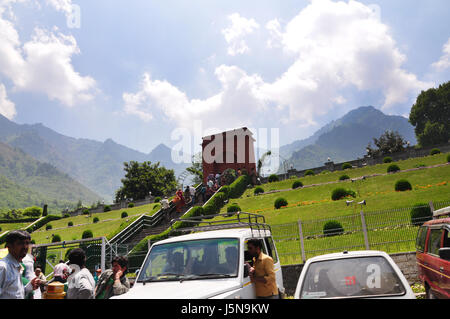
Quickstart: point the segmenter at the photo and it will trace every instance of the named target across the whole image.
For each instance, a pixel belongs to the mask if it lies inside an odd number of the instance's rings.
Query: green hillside
[[[97,202],[101,197],[51,165],[37,161],[19,149],[13,148],[6,144],[0,143],[0,177],[2,181],[0,185],[0,208],[13,208],[18,209],[34,205],[40,206],[44,203],[48,204],[50,209],[59,211],[67,206],[72,206],[80,200],[84,203],[90,203]]]

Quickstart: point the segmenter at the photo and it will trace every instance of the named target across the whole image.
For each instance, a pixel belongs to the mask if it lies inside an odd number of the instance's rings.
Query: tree
[[[162,166],[161,167],[159,162],[153,164],[149,161],[141,163],[134,161],[124,162],[125,177],[121,181],[123,185],[120,189],[116,191],[116,195],[115,199],[117,203],[125,199],[141,200],[146,198],[149,194],[150,191],[153,196],[162,196],[175,190],[177,186],[175,175],[173,170],[169,170]]]
[[[190,173],[190,174],[194,176],[193,180],[194,184],[197,184],[202,183],[203,179],[202,155],[202,153],[196,153],[198,154],[192,156],[192,166],[191,166],[185,169]]]
[[[398,152],[402,151],[407,144],[407,143],[400,134],[396,131],[392,131],[388,130],[379,137],[381,138],[373,138],[373,142],[377,148],[375,149],[371,147],[371,143],[369,143],[367,147],[367,151],[368,155],[375,157]]]
[[[409,122],[415,127],[415,133],[420,146],[425,147],[447,142],[450,137],[450,81],[440,85],[437,89],[433,88],[426,91],[422,91],[417,98],[416,103],[412,106],[409,118]]]

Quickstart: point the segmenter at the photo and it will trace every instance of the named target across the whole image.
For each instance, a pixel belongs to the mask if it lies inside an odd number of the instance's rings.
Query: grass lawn
[[[83,231],[90,229],[95,237],[107,236],[115,231],[127,220],[131,221],[132,218],[137,217],[145,213],[150,216],[157,212],[160,208],[160,204],[155,204],[151,204],[130,208],[125,208],[120,210],[94,214],[90,217],[83,215],[66,218],[50,222],[52,229],[45,231],[45,224],[40,230],[36,231],[31,234],[33,240],[38,244],[49,243],[51,242],[52,234],[59,234],[62,240],[76,240],[81,239]],[[127,218],[121,218],[121,214],[125,211],[129,214]],[[99,222],[93,223],[93,217],[99,217]],[[73,226],[69,227],[68,226],[69,221],[73,221]]]
[[[0,229],[0,233],[2,233],[6,231],[20,229],[29,225],[31,223],[1,223],[0,225],[1,231]]]

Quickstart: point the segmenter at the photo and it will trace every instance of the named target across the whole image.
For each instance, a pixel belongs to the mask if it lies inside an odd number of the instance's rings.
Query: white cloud
[[[16,113],[15,104],[9,100],[8,99],[6,90],[5,86],[1,83],[0,84],[0,114],[11,120],[15,117]]]
[[[234,56],[236,55],[248,53],[250,50],[245,41],[245,37],[253,33],[257,29],[259,28],[259,24],[253,19],[248,19],[241,17],[238,13],[234,13],[227,17],[231,22],[231,26],[227,28],[222,30],[225,39],[229,46],[228,49],[228,54]]]
[[[443,71],[449,68],[450,68],[450,37],[447,42],[443,47],[443,54],[439,60],[439,61],[436,62],[432,64],[432,67],[438,71]]]
[[[47,95],[50,100],[57,100],[63,104],[69,106],[92,99],[96,85],[95,81],[92,77],[80,75],[74,68],[72,64],[72,56],[81,53],[73,36],[63,34],[55,27],[50,31],[35,27],[31,40],[22,44],[17,31],[13,23],[2,16],[0,10],[0,72],[12,81],[14,85],[13,89],[17,91],[42,93]]]
[[[239,67],[222,65],[216,68],[215,74],[221,85],[221,90],[215,95],[205,100],[189,100],[186,94],[168,82],[148,79],[141,84],[141,90],[135,94],[126,93],[124,96],[125,106],[134,110],[135,114],[144,110],[150,114],[157,109],[162,110],[166,116],[180,125],[184,125],[194,119],[201,119],[205,122],[225,122],[228,126],[253,125],[258,120],[264,120],[267,126],[286,124],[295,125],[299,127],[309,127],[317,124],[315,120],[337,107],[345,107],[347,100],[344,92],[348,90],[355,92],[361,91],[380,92],[384,98],[383,110],[403,114],[405,106],[415,98],[420,91],[434,85],[421,81],[413,74],[402,68],[407,57],[400,52],[390,32],[389,28],[379,20],[379,15],[370,6],[366,6],[356,1],[336,2],[329,0],[312,0],[310,4],[283,27],[276,18],[265,25],[269,31],[272,47],[279,45],[285,54],[295,59],[292,65],[273,82],[266,82],[257,74],[249,75]]]

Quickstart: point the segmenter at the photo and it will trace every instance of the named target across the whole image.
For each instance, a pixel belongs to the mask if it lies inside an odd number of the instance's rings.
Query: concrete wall
[[[405,277],[411,285],[420,282],[416,262],[416,252],[409,252],[405,253],[390,254],[391,257],[401,270]],[[302,270],[304,265],[302,264],[297,264],[295,265],[288,265],[282,266],[283,280],[284,286],[286,290],[286,295],[293,296]]]

